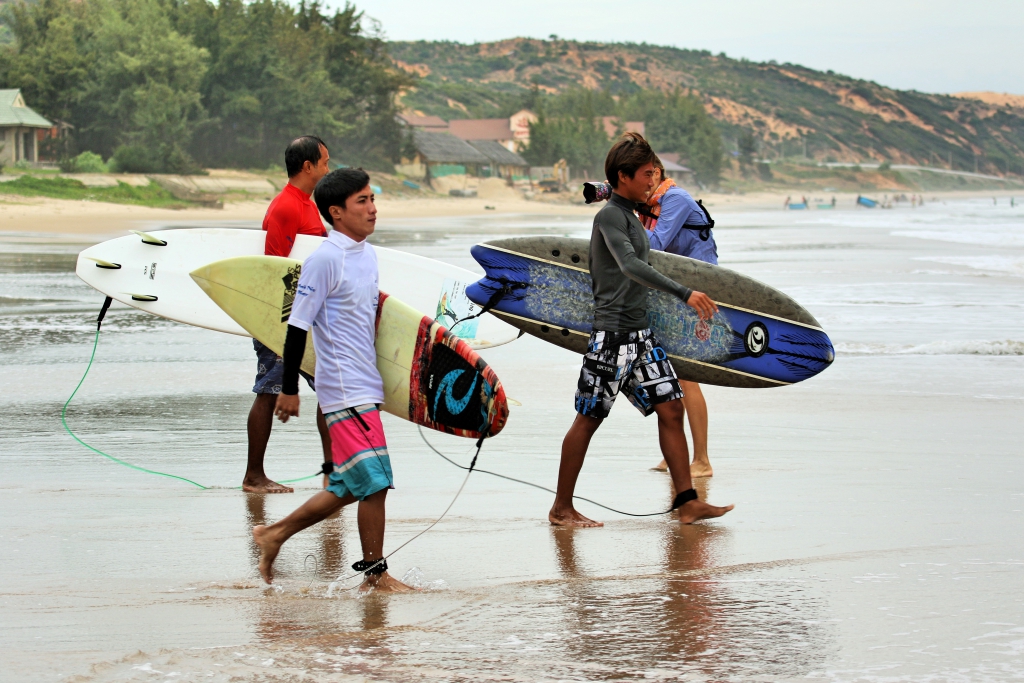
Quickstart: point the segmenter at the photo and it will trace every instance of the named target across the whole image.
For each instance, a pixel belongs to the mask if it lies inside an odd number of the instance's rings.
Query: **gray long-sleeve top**
[[[593,329],[620,333],[649,327],[647,312],[647,288],[665,291],[687,302],[692,291],[661,274],[647,263],[650,246],[646,232],[634,213],[636,204],[614,193],[607,204],[595,217],[590,245],[589,258],[595,304]]]

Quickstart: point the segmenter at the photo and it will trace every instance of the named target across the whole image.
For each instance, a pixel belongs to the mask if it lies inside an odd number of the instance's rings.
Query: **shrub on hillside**
[[[107,173],[109,168],[100,155],[89,151],[85,151],[76,156],[60,161],[60,170],[67,173]]]

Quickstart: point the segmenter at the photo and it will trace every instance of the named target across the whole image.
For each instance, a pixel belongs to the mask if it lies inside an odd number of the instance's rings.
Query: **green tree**
[[[103,154],[124,170],[185,172],[197,168],[193,158],[207,165],[258,166],[279,163],[288,140],[305,133],[319,134],[328,142],[335,160],[385,169],[398,158],[403,137],[395,118],[395,95],[413,80],[392,66],[379,30],[351,5],[327,15],[317,3],[301,2],[297,7],[279,0],[39,0],[10,6],[5,12],[16,42],[0,49],[0,86],[22,88],[31,105],[46,116],[73,124],[75,147],[62,151],[67,160],[80,148]]]
[[[345,163],[387,169],[400,153],[401,131],[395,119],[394,96],[412,81],[391,67],[383,41],[374,30],[363,30],[363,15],[350,5],[332,15],[322,14],[320,4],[302,2],[296,7],[274,0],[222,0],[217,6],[205,0],[181,0],[172,12],[176,26],[211,54],[211,65],[202,84],[203,101],[210,116],[197,137],[196,153],[205,164],[260,166],[281,162],[282,151],[291,139],[306,132],[322,136],[331,148],[332,157]]]
[[[539,102],[538,120],[530,125],[530,146],[521,152],[526,160],[535,165],[550,165],[564,158],[575,174],[582,173],[591,177],[602,177],[604,160],[611,145],[600,117],[614,114],[615,101],[606,93],[580,89],[571,89],[561,94]]]
[[[712,118],[707,114],[701,101],[695,97],[684,95],[679,89],[670,93],[646,90],[624,99],[619,103],[622,118],[644,121],[648,138],[657,151],[679,153],[694,170],[699,181],[706,184],[716,184],[722,171],[724,150],[721,135]]]
[[[121,156],[132,159],[131,170],[184,172],[196,167],[186,150],[196,121],[203,115],[198,87],[205,70],[206,53],[171,28],[167,14],[157,0],[47,0],[34,4],[21,4],[11,8],[9,17],[17,44],[0,55],[0,78],[7,87],[22,87],[28,100],[46,116],[73,124],[77,147],[110,156],[123,147]]]
[[[753,158],[757,151],[757,143],[752,133],[745,130],[740,135],[737,142],[740,164],[743,166],[748,166],[753,163]]]
[[[52,119],[71,122],[76,116],[76,110],[81,100],[85,84],[90,75],[91,62],[88,44],[91,33],[88,20],[89,10],[86,4],[67,0],[42,0],[34,4],[18,3],[4,7],[4,16],[18,42],[0,51],[0,77],[5,87],[21,88],[24,96],[31,105]]]
[[[171,28],[169,17],[157,0],[91,0],[98,4],[99,24],[93,38],[96,61],[83,100],[91,116],[89,125],[79,132],[79,139],[88,148],[114,149],[114,159],[121,170],[134,171],[190,172],[197,167],[187,151],[195,125],[204,115],[199,87],[206,69],[208,53]]]

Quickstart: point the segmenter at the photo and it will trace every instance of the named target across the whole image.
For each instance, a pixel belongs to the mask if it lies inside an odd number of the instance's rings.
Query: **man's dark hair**
[[[620,171],[632,179],[637,170],[646,164],[655,162],[657,157],[650,145],[640,133],[628,132],[623,134],[610,150],[605,161],[605,171],[607,180],[612,187],[616,188],[619,179],[618,175]]]
[[[302,171],[305,162],[309,161],[315,166],[321,158],[320,146],[328,147],[319,137],[312,135],[304,135],[292,141],[285,150],[285,164],[288,177],[292,178]]]
[[[316,205],[324,220],[333,225],[333,220],[329,211],[330,206],[340,206],[344,208],[348,198],[366,187],[370,182],[370,176],[361,168],[343,168],[330,172],[319,181],[314,191],[314,197]]]

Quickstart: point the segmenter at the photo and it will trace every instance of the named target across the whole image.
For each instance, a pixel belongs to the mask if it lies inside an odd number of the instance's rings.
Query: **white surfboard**
[[[251,336],[210,299],[190,276],[191,271],[213,262],[235,257],[264,254],[265,232],[261,230],[220,228],[183,228],[132,234],[97,244],[79,253],[76,274],[90,286],[120,302],[158,316],[208,329],[244,336]],[[380,288],[416,309],[431,315],[444,326],[450,328],[455,321],[479,312],[480,308],[466,297],[465,287],[480,277],[470,271],[431,259],[383,247],[375,247],[378,255]],[[488,314],[459,324],[451,331],[475,349],[482,349],[511,342],[521,334],[520,330]],[[324,238],[298,234],[290,258],[302,261],[320,245]]]

